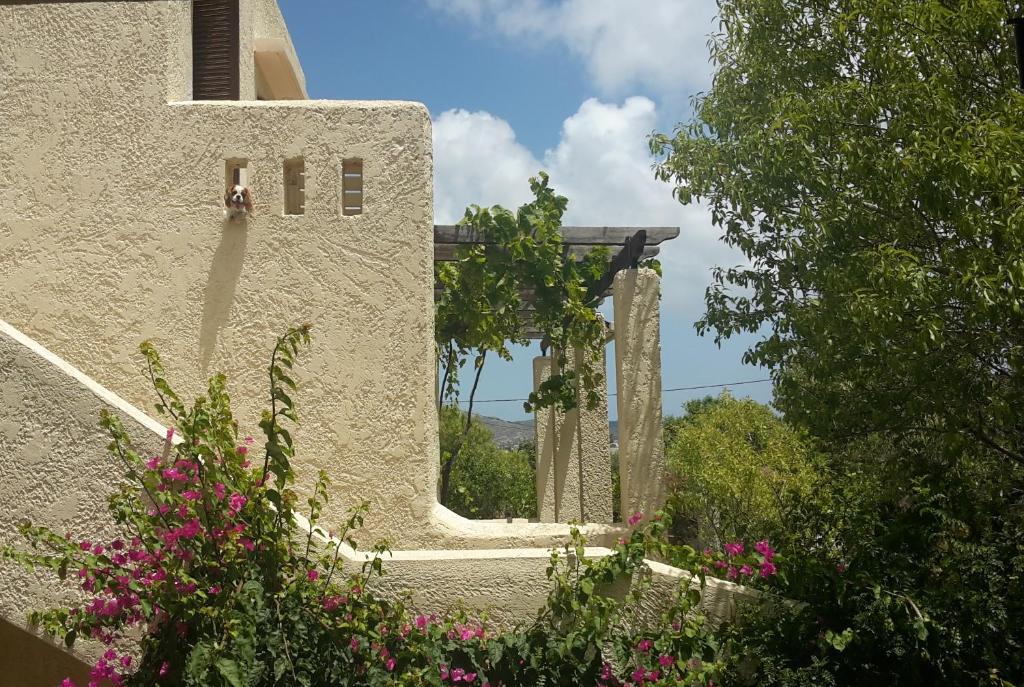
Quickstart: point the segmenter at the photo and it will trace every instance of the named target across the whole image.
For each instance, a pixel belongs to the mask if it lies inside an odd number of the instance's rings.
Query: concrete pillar
[[[538,514],[540,522],[553,522],[584,521],[581,505],[581,473],[579,419],[578,408],[567,412],[553,408],[547,408],[535,413],[535,433],[537,452],[537,491]],[[534,387],[535,391],[558,367],[559,352],[553,351],[551,357],[539,357],[534,359]],[[574,356],[569,355],[565,362],[570,370],[575,364]]]
[[[581,503],[581,462],[579,438],[579,409],[575,408],[567,412],[559,409],[553,410],[556,443],[555,448],[554,477],[556,521],[564,523],[571,521],[582,522],[583,517]],[[565,356],[565,370],[574,370],[576,365],[575,352],[570,351]],[[553,355],[552,369],[557,369],[561,351],[554,350]]]
[[[607,386],[606,381],[597,388],[598,404],[594,409],[587,409],[585,398],[581,397],[581,404],[578,410],[578,452],[580,457],[581,517],[582,522],[612,522],[613,514]],[[594,357],[593,366],[603,374],[605,369],[605,353],[603,348]],[[577,365],[581,365],[584,352],[576,351]]]
[[[536,493],[538,512],[539,522],[557,522],[556,515],[554,491],[554,421],[552,408],[544,408],[534,412],[535,426],[536,473]],[[552,357],[540,356],[533,359],[534,392],[538,390],[543,382],[550,378]]]
[[[621,493],[621,512],[624,520],[635,512],[652,513],[664,504],[666,471],[663,440],[660,331],[660,278],[652,269],[643,268],[636,270],[624,270],[615,275],[613,287],[614,328]]]

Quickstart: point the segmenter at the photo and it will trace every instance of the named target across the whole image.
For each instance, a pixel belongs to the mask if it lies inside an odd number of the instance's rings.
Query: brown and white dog
[[[225,192],[225,216],[231,221],[239,221],[244,220],[247,215],[253,211],[252,198],[251,194],[248,188],[244,186],[235,184]]]

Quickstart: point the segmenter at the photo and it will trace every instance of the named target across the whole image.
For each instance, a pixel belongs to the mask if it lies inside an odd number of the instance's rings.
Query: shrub
[[[691,403],[687,417],[668,423],[666,432],[671,438],[667,456],[672,478],[671,497],[683,521],[691,524],[688,534],[702,545],[721,546],[727,541],[738,538],[755,539],[768,538],[781,543],[788,537],[787,521],[796,504],[816,487],[817,479],[810,452],[799,435],[763,405],[748,399],[737,400],[725,392],[720,397]]]

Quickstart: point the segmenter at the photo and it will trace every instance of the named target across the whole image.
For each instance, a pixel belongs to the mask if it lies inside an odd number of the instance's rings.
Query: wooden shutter
[[[239,0],[193,0],[192,11],[193,77],[193,100],[239,100]]]

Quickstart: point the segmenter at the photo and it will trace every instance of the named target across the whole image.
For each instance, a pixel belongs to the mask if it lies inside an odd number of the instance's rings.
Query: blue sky
[[[697,337],[692,324],[702,313],[702,298],[713,265],[740,265],[744,257],[722,244],[706,210],[698,206],[683,207],[672,198],[671,187],[654,180],[645,140],[652,131],[667,131],[690,116],[690,96],[708,86],[711,72],[705,42],[714,27],[712,0],[486,0],[279,0],[304,70],[311,98],[416,100],[426,104],[434,121],[435,222],[454,222],[468,203],[514,207],[528,198],[527,178],[542,168],[550,173],[553,187],[570,198],[566,224],[681,226],[681,236],[663,247],[661,258],[664,269],[662,320],[663,388],[671,388],[765,378],[765,371],[741,364],[741,356],[751,339],[737,339],[717,348],[709,337]],[[520,398],[530,393],[532,350],[520,349],[513,364],[486,364],[477,399]],[[519,402],[478,405],[480,412],[510,419],[527,418]],[[665,413],[676,415],[683,401],[719,390],[665,392]],[[732,394],[770,401],[770,383],[733,387]]]

